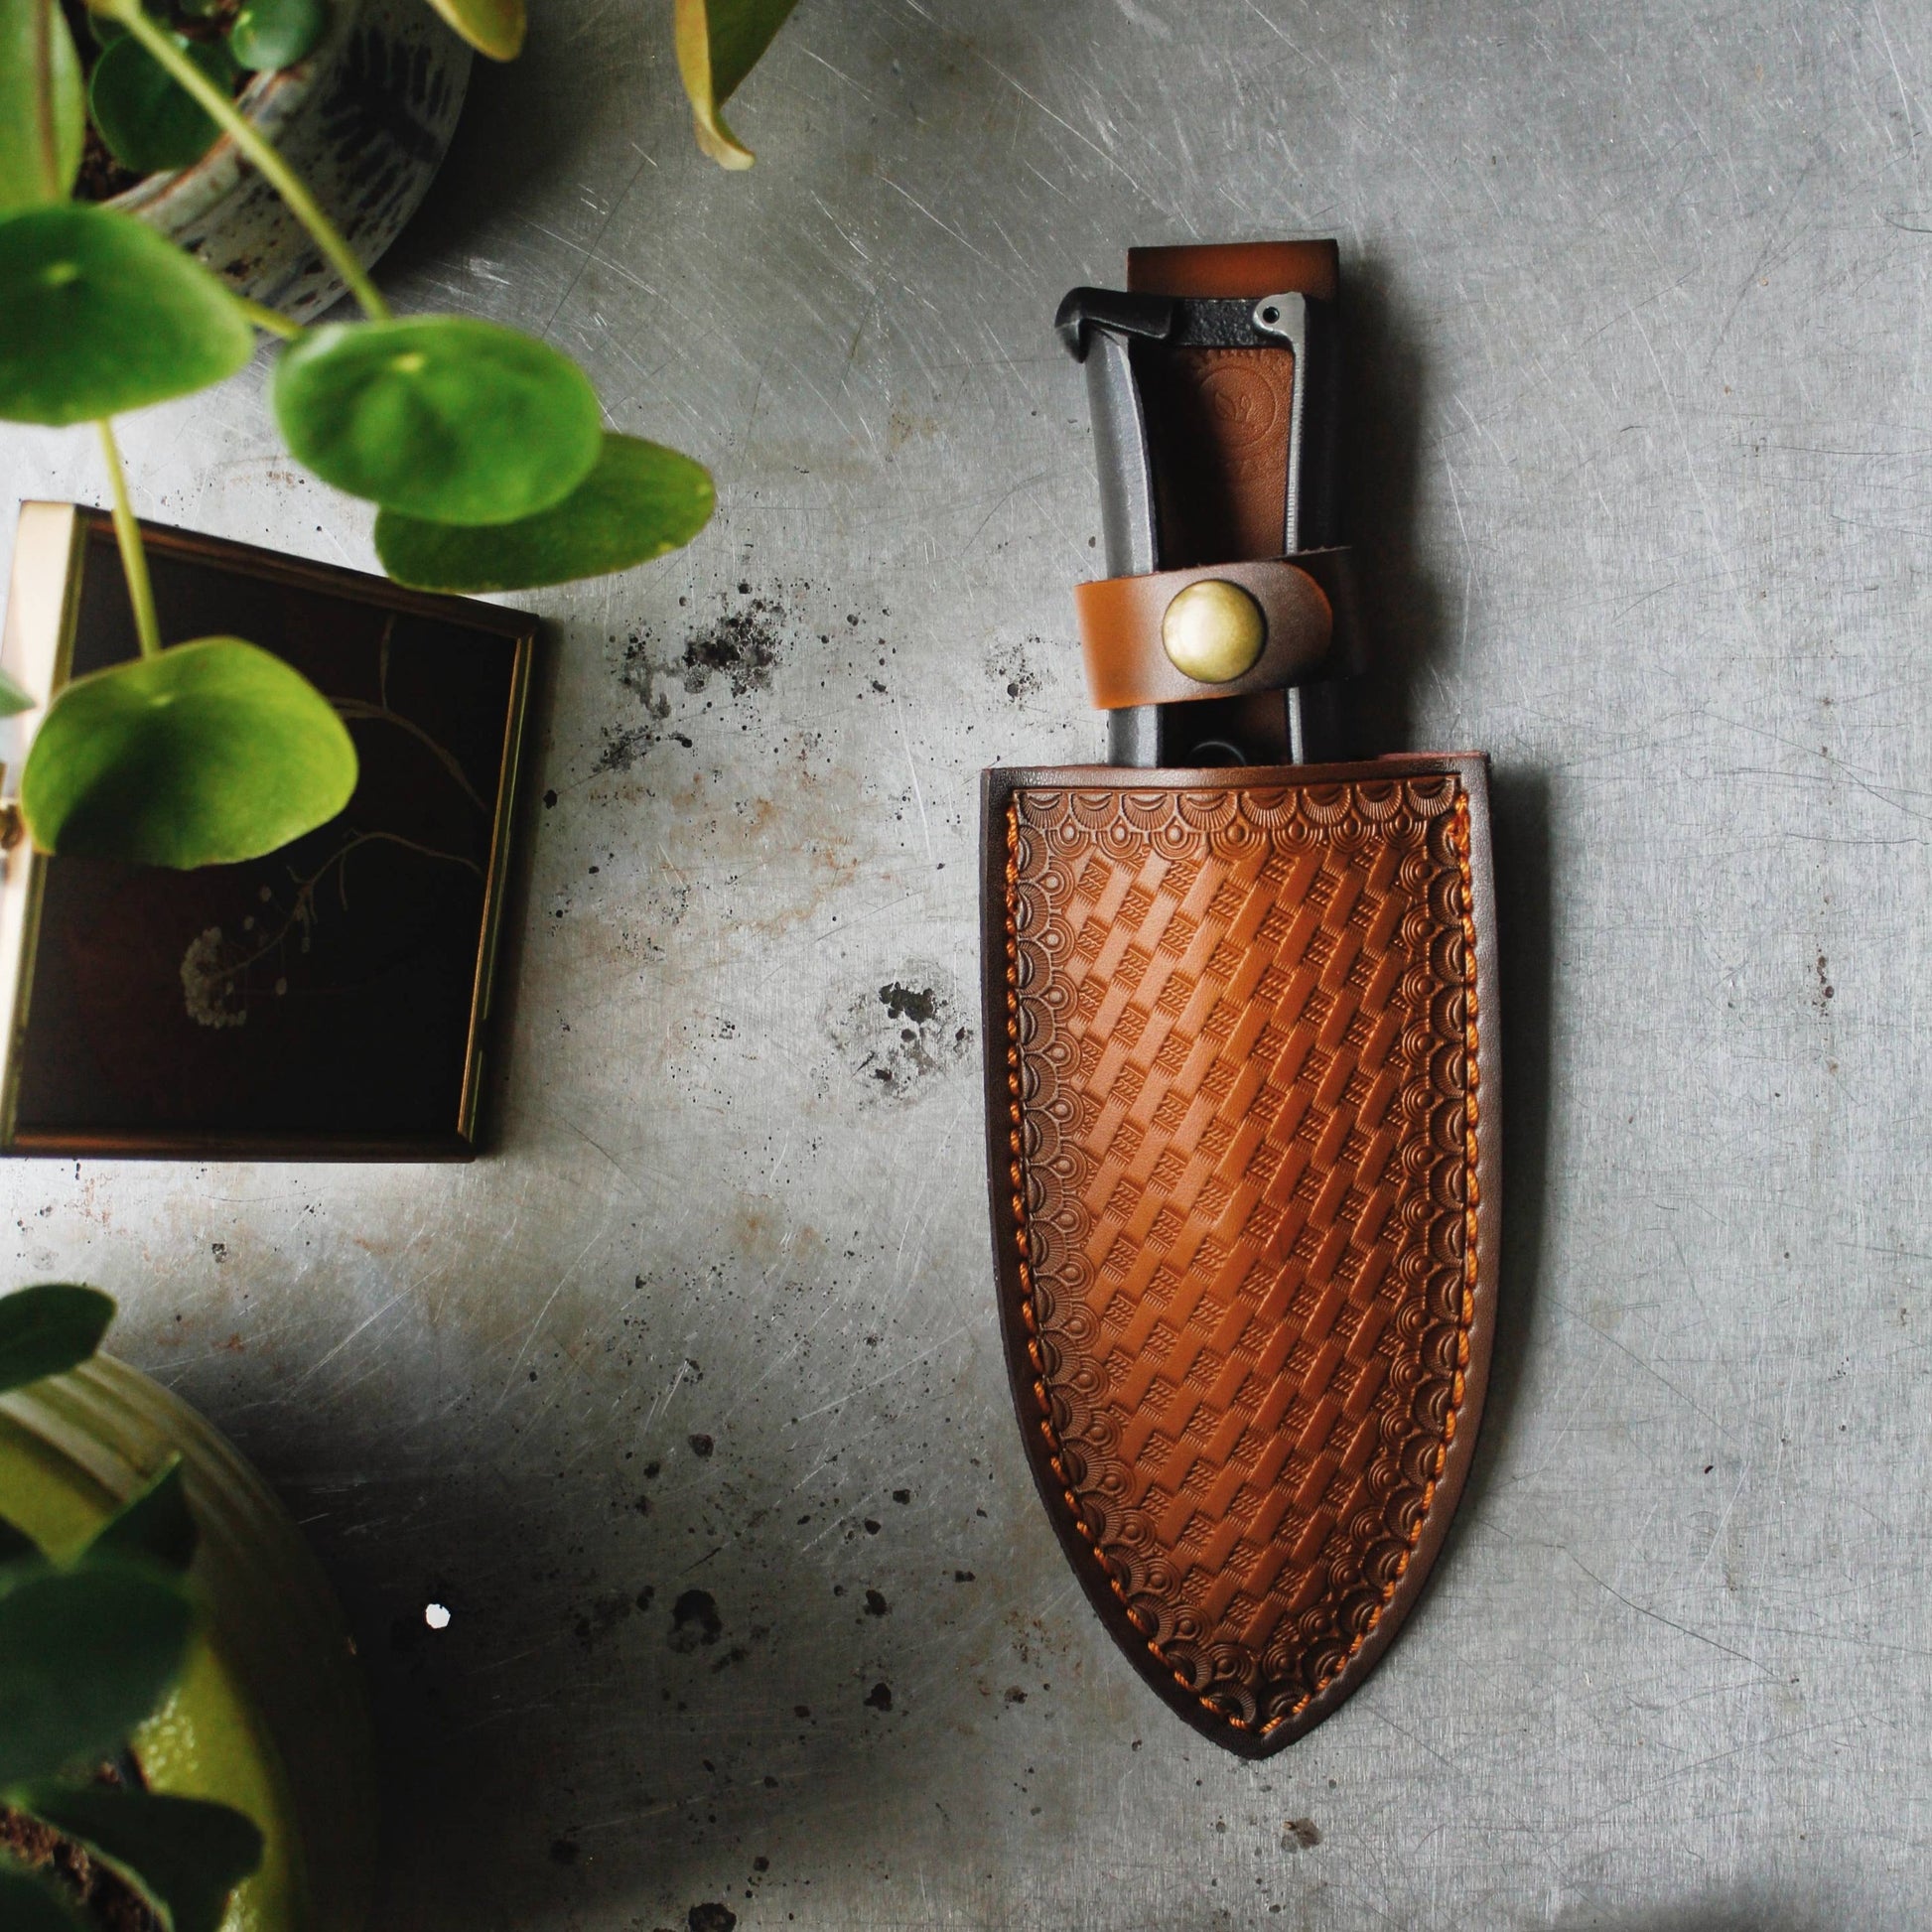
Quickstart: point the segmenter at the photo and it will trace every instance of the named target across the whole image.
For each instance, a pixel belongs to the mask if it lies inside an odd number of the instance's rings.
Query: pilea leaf
[[[34,708],[37,700],[21,686],[19,682],[0,667],[0,717],[15,715]]]
[[[75,1760],[109,1754],[150,1712],[174,1680],[184,1660],[194,1624],[191,1605],[183,1585],[149,1569],[96,1562],[71,1570],[30,1570],[0,1595],[0,1787],[54,1774]]]
[[[30,209],[0,218],[0,419],[62,426],[133,410],[207,386],[237,372],[253,354],[254,336],[239,306],[216,278],[165,238],[128,214],[96,206],[67,205]]]
[[[376,516],[375,543],[384,568],[394,580],[416,588],[466,592],[521,590],[616,572],[637,566],[691,540],[709,519],[715,500],[711,478],[699,464],[676,452],[636,438],[606,434],[598,463],[572,493],[555,506],[514,523],[479,528],[433,522],[385,509]]]
[[[280,69],[294,65],[314,50],[327,28],[329,15],[326,0],[243,0],[230,25],[226,41],[234,59],[244,69],[255,70]]]
[[[702,150],[721,165],[734,170],[751,168],[755,158],[724,122],[721,108],[755,66],[795,5],[797,0],[676,0],[674,22],[676,51],[681,75],[693,110],[697,139]]]
[[[74,182],[82,156],[85,130],[85,100],[80,65],[72,37],[58,0],[0,0],[0,213],[65,200]],[[43,32],[49,68],[54,143],[54,181],[47,180],[38,80]]]
[[[95,126],[117,160],[144,174],[184,168],[199,160],[218,137],[215,121],[160,66],[139,42],[125,35],[104,49],[95,65],[88,87],[88,103]],[[178,45],[214,85],[225,93],[232,87],[237,68],[223,41],[191,41],[178,37]]]
[[[162,1909],[173,1932],[218,1932],[232,1888],[260,1865],[263,1836],[251,1820],[229,1807],[206,1800],[95,1786],[72,1787],[42,1782],[27,1786],[19,1795],[25,1809],[106,1859]]]
[[[325,481],[347,492],[409,514],[458,524],[501,524],[542,511],[569,494],[595,464],[602,442],[599,401],[587,378],[573,362],[533,337],[469,318],[431,317],[318,328],[281,355],[274,382],[275,409],[293,456]]]
[[[264,855],[337,816],[354,790],[358,764],[347,731],[326,699],[285,661],[239,638],[204,638],[78,678],[60,692],[35,736],[21,779],[21,805],[30,832],[42,849],[179,868],[234,863]]]
[[[0,1567],[21,1563],[31,1564],[43,1559],[44,1554],[35,1540],[17,1526],[4,1518],[0,1518]]]
[[[65,1284],[44,1284],[23,1288],[0,1298],[0,1391],[17,1388],[75,1366],[93,1356],[117,1310],[113,1299],[93,1288]]]
[[[172,1456],[156,1476],[122,1506],[95,1535],[87,1549],[88,1558],[111,1556],[151,1562],[169,1571],[187,1571],[200,1538],[188,1504],[180,1455]]]
[[[469,44],[492,60],[510,61],[522,50],[526,28],[524,0],[429,0],[437,13]]]

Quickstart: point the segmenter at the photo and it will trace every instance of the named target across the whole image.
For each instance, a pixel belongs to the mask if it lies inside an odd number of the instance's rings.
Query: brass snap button
[[[1186,586],[1171,600],[1163,617],[1162,639],[1167,658],[1184,675],[1201,683],[1220,684],[1235,680],[1251,670],[1263,652],[1267,625],[1260,605],[1247,591],[1227,580],[1205,579]]]

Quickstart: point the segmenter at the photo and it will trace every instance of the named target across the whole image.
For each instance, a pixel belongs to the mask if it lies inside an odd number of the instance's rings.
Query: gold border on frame
[[[20,1131],[17,1120],[21,1051],[29,1020],[46,861],[21,835],[4,857],[5,876],[0,885],[0,948],[5,943],[10,901],[17,899],[18,952],[0,959],[0,1002],[11,992],[4,1070],[0,1072],[0,1154],[16,1156],[373,1161],[470,1160],[478,1153],[483,1080],[509,884],[533,672],[541,625],[535,616],[469,599],[408,590],[380,576],[287,556],[252,545],[143,521],[142,536],[151,552],[398,614],[424,617],[509,639],[514,650],[462,1075],[455,1117],[447,1131],[416,1136],[221,1131]],[[108,512],[79,505],[28,502],[21,505],[2,662],[44,706],[70,675],[82,581],[94,535],[113,536]],[[60,583],[59,628],[50,653],[44,640],[26,637],[28,604],[46,609]],[[8,793],[17,796],[18,771],[6,773]]]

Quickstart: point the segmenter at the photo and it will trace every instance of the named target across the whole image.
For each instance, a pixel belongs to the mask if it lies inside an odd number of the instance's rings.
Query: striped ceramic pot
[[[332,19],[321,45],[289,69],[254,76],[238,99],[240,107],[302,177],[366,267],[382,255],[419,205],[447,152],[467,88],[473,53],[421,0],[330,0]],[[188,169],[147,177],[108,204],[137,215],[194,253],[243,295],[306,323],[339,300],[345,289],[278,197],[225,136]]]

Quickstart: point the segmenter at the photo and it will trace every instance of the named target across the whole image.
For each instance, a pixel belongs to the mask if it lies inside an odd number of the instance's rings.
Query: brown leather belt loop
[[[1075,586],[1075,603],[1091,702],[1102,710],[1241,696],[1350,673],[1360,668],[1351,553],[1346,547],[1298,553],[1294,558],[1240,561],[1090,582]],[[1220,682],[1203,682],[1187,675],[1171,660],[1164,641],[1164,621],[1173,598],[1193,584],[1213,581],[1233,584],[1256,600],[1266,628],[1260,656],[1243,675]]]
[[[1127,286],[1130,291],[1184,297],[1257,297],[1294,290],[1315,298],[1334,301],[1338,285],[1338,246],[1332,238],[1292,242],[1203,244],[1131,248],[1128,253]]]

